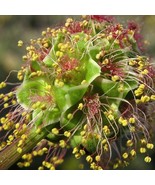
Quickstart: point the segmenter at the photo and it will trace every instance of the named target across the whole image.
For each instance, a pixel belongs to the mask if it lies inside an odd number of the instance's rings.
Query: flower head
[[[2,108],[1,114],[7,111],[8,113],[0,119],[1,123],[0,130],[3,134],[1,138],[0,153],[0,158],[3,163],[0,163],[0,168],[5,169],[21,158],[21,162],[17,162],[19,167],[29,167],[36,156],[45,156],[43,162],[39,165],[38,169],[54,169],[64,161],[64,156],[70,147],[74,156],[78,159],[84,156],[91,169],[108,169],[126,166],[139,153],[143,153],[145,162],[151,161],[148,151],[154,147],[151,138],[151,127],[147,113],[147,109],[148,105],[155,101],[154,74],[155,69],[148,57],[140,55],[139,50],[137,27],[131,22],[126,29],[120,24],[114,22],[110,16],[86,16],[83,20],[77,21],[70,18],[66,21],[65,25],[55,29],[49,28],[42,32],[42,38],[30,41],[30,45],[25,48],[27,52],[23,57],[24,63],[17,75],[18,80],[22,83],[11,90],[11,92],[4,94],[0,94]],[[10,84],[7,77],[6,81],[0,83],[0,88],[5,88],[5,86]],[[18,46],[24,45],[20,39]],[[9,156],[11,162],[6,161]]]

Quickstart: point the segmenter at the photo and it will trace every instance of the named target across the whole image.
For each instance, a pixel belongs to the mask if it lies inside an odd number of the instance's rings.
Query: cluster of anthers
[[[142,43],[138,28],[135,23],[129,23],[126,27],[118,23],[109,16],[83,16],[80,21],[73,20],[72,18],[68,18],[63,26],[55,28],[47,28],[47,30],[42,32],[42,37],[35,40],[30,39],[30,45],[25,47],[27,52],[23,57],[24,64],[18,72],[17,77],[21,84],[13,88],[11,92],[4,94],[0,94],[1,109],[0,128],[1,135],[0,152],[0,169],[6,169],[19,160],[21,161],[16,164],[20,167],[29,167],[33,162],[34,157],[41,156],[44,158],[38,169],[57,169],[57,166],[63,163],[66,152],[71,150],[76,159],[83,158],[89,163],[91,169],[114,169],[126,166],[141,152],[144,156],[144,160],[147,164],[152,161],[148,151],[155,148],[151,140],[152,136],[152,129],[147,112],[147,107],[155,101],[155,93],[154,82],[155,70],[148,57],[141,55]],[[0,89],[4,88],[10,84],[7,79],[0,83]],[[24,45],[21,39],[18,43],[19,48]]]

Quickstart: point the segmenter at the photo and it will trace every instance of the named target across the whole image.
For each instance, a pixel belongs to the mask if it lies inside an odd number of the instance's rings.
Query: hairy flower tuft
[[[63,26],[56,28],[48,28],[42,32],[42,37],[34,40],[30,39],[30,45],[26,47],[26,53],[23,57],[23,65],[16,75],[20,83],[13,88],[11,92],[0,94],[1,109],[0,130],[2,136],[0,139],[0,169],[7,169],[13,164],[20,160],[17,164],[20,168],[25,168],[31,166],[35,157],[39,157],[44,160],[38,164],[38,170],[46,169],[53,170],[63,163],[68,149],[72,149],[72,153],[76,159],[83,158],[87,161],[91,169],[97,170],[104,169],[115,169],[125,167],[140,153],[144,156],[144,161],[147,163],[152,162],[148,152],[154,148],[152,141],[152,130],[150,122],[150,117],[151,113],[148,114],[148,107],[154,103],[155,99],[154,77],[155,69],[149,58],[139,53],[142,47],[141,37],[137,25],[132,22],[126,27],[120,24],[115,22],[111,16],[93,15],[95,16],[85,16],[79,21],[68,18]],[[8,82],[8,76],[6,80],[0,83],[0,90],[12,84]],[[24,42],[20,40],[18,44],[19,47],[24,46]]]

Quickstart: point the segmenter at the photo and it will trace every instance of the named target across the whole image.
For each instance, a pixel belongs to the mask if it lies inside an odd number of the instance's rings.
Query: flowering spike
[[[154,84],[155,68],[147,57],[141,56],[139,52],[142,48],[142,44],[137,25],[133,23],[129,23],[127,27],[115,22],[111,16],[95,16],[84,16],[82,20],[78,21],[68,18],[63,26],[54,29],[48,28],[42,32],[42,37],[35,40],[30,39],[30,45],[26,47],[26,53],[23,57],[24,64],[18,72],[16,77],[22,83],[7,94],[0,93],[0,101],[2,108],[0,111],[3,115],[0,119],[0,131],[3,135],[0,139],[0,169],[7,169],[13,164],[20,160],[17,165],[21,168],[26,168],[31,166],[35,157],[46,157],[38,166],[39,170],[47,169],[52,170],[57,169],[57,166],[62,164],[68,148],[72,148],[72,153],[77,160],[84,156],[91,169],[99,170],[102,169],[114,169],[127,166],[135,157],[139,151],[143,156],[146,163],[152,162],[147,153],[155,147],[151,140],[152,134],[150,120],[150,116],[153,112],[148,111],[155,100],[155,91]],[[6,80],[0,83],[0,90],[10,84],[7,76]],[[18,44],[19,48],[23,45],[23,41],[19,40]],[[80,168],[84,168],[80,162]]]

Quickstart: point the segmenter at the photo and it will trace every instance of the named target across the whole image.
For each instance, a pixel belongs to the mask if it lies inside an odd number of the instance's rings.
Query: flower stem
[[[40,134],[36,133],[36,129],[31,127],[28,131],[27,135],[28,137],[26,141],[26,142],[22,148],[22,153],[18,153],[17,150],[17,146],[20,139],[21,138],[19,138],[10,145],[6,147],[6,148],[1,151],[0,158],[0,170],[5,170],[9,169],[12,165],[20,159],[23,154],[28,152],[30,150],[40,141],[44,138],[47,133],[47,131],[43,130]]]

